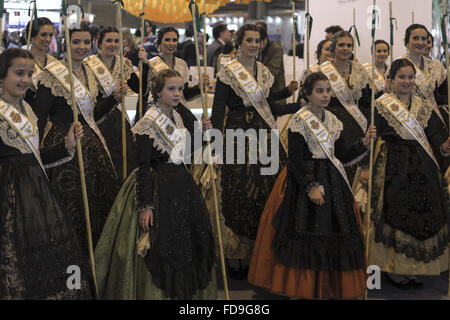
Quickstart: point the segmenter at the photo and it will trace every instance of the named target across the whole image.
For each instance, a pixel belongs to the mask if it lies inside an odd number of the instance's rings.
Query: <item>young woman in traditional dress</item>
[[[39,150],[39,139],[38,120],[31,107],[22,98],[31,85],[34,68],[34,62],[31,53],[21,49],[8,49],[0,55],[0,224],[0,299],[89,299],[93,297],[91,283],[92,278],[85,255],[80,247],[68,218],[69,213],[52,191],[44,170],[48,166],[52,166],[63,158],[67,162],[74,157],[76,140],[83,136],[83,127],[72,123],[56,144]],[[69,276],[68,267],[73,265],[79,266],[81,270],[81,289],[69,289],[67,285]]]
[[[250,283],[268,289],[275,293],[305,299],[355,298],[363,295],[366,283],[366,265],[361,220],[344,167],[340,160],[348,161],[367,151],[371,139],[376,138],[376,129],[370,126],[365,137],[347,148],[348,144],[342,134],[343,124],[334,114],[324,109],[330,101],[332,92],[328,78],[321,73],[312,73],[306,77],[303,89],[309,103],[297,112],[291,119],[288,132],[289,150],[287,168],[277,180],[262,215],[248,279]]]
[[[95,77],[91,70],[83,64],[83,60],[89,54],[91,47],[91,35],[87,26],[82,25],[80,29],[70,29],[70,43],[66,44],[67,50],[71,50],[76,100],[81,122],[84,126],[83,155],[91,219],[92,233],[94,246],[99,237],[109,210],[120,187],[120,181],[117,176],[106,142],[95,121],[101,118],[115,106],[127,89],[126,84],[116,86],[115,93],[106,99],[101,99]],[[67,60],[51,62],[37,77],[39,81],[34,110],[39,119],[39,128],[43,146],[51,146],[58,142],[70,126],[73,119]],[[77,158],[48,170],[50,181],[61,197],[79,239],[87,250],[82,194],[80,182],[80,175]]]
[[[44,17],[38,17],[37,20],[38,29],[32,28],[31,33],[31,45],[30,52],[33,54],[35,62],[35,67],[33,75],[33,81],[32,85],[26,95],[25,100],[32,106],[33,106],[37,88],[37,75],[50,63],[57,59],[48,54],[48,49],[53,37],[54,33],[54,25],[48,18]],[[29,30],[29,22],[27,26],[26,30]]]
[[[156,76],[152,91],[156,104],[151,104],[145,115],[132,129],[136,136],[138,155],[138,169],[127,179],[118,195],[110,213],[95,252],[97,279],[101,299],[215,299],[217,294],[214,268],[215,254],[214,240],[208,213],[199,190],[180,155],[185,145],[185,127],[182,117],[173,108],[181,102],[185,85],[184,79],[176,70],[166,69],[159,72]]]
[[[385,79],[386,71],[388,70],[387,59],[390,53],[390,46],[386,41],[382,40],[376,40],[375,43],[375,84],[377,92],[383,91],[385,87]],[[367,63],[363,65],[365,68],[369,77],[369,81],[371,82],[372,72],[372,63]]]
[[[116,27],[108,26],[102,29],[99,33],[97,46],[100,50],[98,55],[93,55],[85,58],[84,62],[87,67],[93,72],[98,83],[101,88],[104,99],[113,94],[116,84],[120,82],[121,76],[120,66],[118,53],[119,49],[119,32]],[[105,139],[115,166],[117,172],[121,177],[122,173],[123,158],[122,155],[122,107],[120,103],[106,115],[96,122]],[[126,129],[127,163],[127,175],[136,168],[136,150],[133,136],[131,132],[130,122],[127,115]],[[124,78],[129,88],[133,91],[139,93],[139,78],[134,71],[131,61],[124,57]],[[143,90],[145,93],[148,73],[148,64],[143,64]],[[145,52],[144,48],[140,49]]]
[[[327,109],[333,113],[344,124],[344,129],[341,134],[349,147],[364,136],[368,126],[367,121],[370,114],[370,105],[371,91],[369,83],[369,77],[365,69],[358,62],[352,61],[350,59],[354,46],[354,41],[352,35],[346,31],[339,31],[334,35],[331,48],[334,57],[333,61],[326,62],[320,66],[320,71],[328,77],[333,91],[332,97]],[[358,179],[359,171],[361,180],[366,182],[368,178],[368,169],[357,170],[358,166],[365,168],[368,166],[368,152],[349,162],[346,166],[346,170],[348,178],[351,184]]]
[[[441,175],[448,168],[450,152],[450,140],[448,132],[429,101],[415,91],[416,70],[410,59],[397,59],[391,66],[389,74],[391,93],[385,94],[376,100],[376,124],[381,138],[376,145],[373,173],[372,206],[373,210],[370,217],[370,235],[369,264],[379,266],[382,271],[388,272],[389,279],[397,286],[403,288],[418,287],[422,285],[415,275],[438,275],[448,269],[448,253],[449,233],[448,229],[450,205],[446,183]]]
[[[187,101],[192,99],[200,94],[200,89],[198,85],[191,87],[188,86],[189,76],[189,68],[184,60],[175,56],[178,45],[179,35],[176,28],[170,26],[162,28],[158,31],[157,41],[157,45],[160,55],[149,60],[150,70],[149,82],[144,101],[147,101],[152,86],[157,73],[162,70],[167,69],[173,69],[180,73],[184,81],[185,87],[183,93],[184,95],[181,100],[179,105],[175,106],[175,110],[180,114],[188,127],[187,128],[191,134],[194,130],[194,125],[195,117],[187,107]],[[209,87],[209,76],[206,74],[202,74],[202,79],[205,87]],[[145,52],[139,52],[139,56],[142,60],[146,57]],[[146,106],[145,104],[143,112],[144,114],[146,111]]]
[[[309,69],[305,70],[303,74],[300,79],[300,86],[303,86],[306,76],[314,72],[319,72],[320,65],[328,61],[333,61],[333,56],[331,51],[331,47],[332,41],[328,39],[323,39],[318,43],[317,48],[315,53],[317,59],[317,63],[310,65]],[[302,97],[302,92],[304,91],[300,91],[298,98],[298,102],[303,106],[307,104],[306,97]]]
[[[260,35],[255,25],[247,24],[240,28],[237,34],[237,44],[239,48],[238,58],[231,61],[221,68],[218,74],[212,112],[213,127],[218,129],[225,134],[227,129],[236,130],[267,130],[270,134],[260,139],[265,139],[264,143],[257,137],[250,138],[252,144],[258,143],[259,154],[264,154],[273,142],[276,146],[279,155],[272,153],[272,168],[276,167],[276,172],[265,175],[260,172],[270,165],[262,165],[260,157],[252,153],[249,142],[242,145],[234,140],[235,136],[231,133],[223,142],[243,151],[245,159],[243,164],[238,164],[238,155],[234,154],[231,159],[232,163],[226,163],[221,166],[221,190],[222,212],[226,227],[224,231],[226,257],[249,261],[261,213],[280,170],[284,166],[286,159],[285,147],[282,142],[278,144],[279,136],[270,133],[270,129],[277,129],[275,117],[296,112],[299,108],[299,104],[277,105],[272,102],[283,99],[293,94],[286,88],[277,93],[271,90],[274,78],[266,67],[256,60],[259,48]],[[241,274],[236,274],[237,277],[246,277],[246,268],[241,268]],[[228,147],[224,149],[223,160],[227,158],[226,151]]]
[[[412,24],[406,29],[404,43],[407,49],[407,54],[401,57],[410,60],[414,65],[416,72],[415,80],[417,93],[421,93],[431,104],[436,114],[442,122],[448,124],[448,116],[447,119],[443,116],[443,112],[439,106],[442,105],[447,104],[447,84],[446,79],[447,73],[441,62],[434,62],[430,58],[423,56],[424,50],[426,48],[427,44],[428,31],[426,27],[420,24]]]

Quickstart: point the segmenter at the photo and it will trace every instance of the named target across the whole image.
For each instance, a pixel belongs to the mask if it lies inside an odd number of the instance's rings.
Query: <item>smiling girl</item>
[[[10,49],[0,54],[0,186],[0,299],[92,299],[89,283],[91,277],[86,258],[77,241],[69,219],[69,213],[52,191],[44,169],[70,160],[74,157],[76,140],[83,137],[83,126],[70,123],[66,131],[62,132],[58,142],[46,148],[39,149],[39,140],[38,119],[23,97],[31,85],[34,68],[33,57],[29,52],[21,49]],[[73,264],[82,267],[81,290],[70,290],[67,286],[67,268]]]
[[[450,139],[444,125],[440,120],[428,100],[416,93],[415,88],[417,70],[410,59],[397,59],[391,66],[389,77],[392,93],[385,94],[376,100],[376,124],[381,138],[378,142],[375,151],[372,197],[372,211],[370,225],[370,248],[369,264],[379,266],[381,270],[389,273],[389,278],[394,285],[404,289],[423,286],[414,275],[438,275],[448,269],[448,244],[449,240],[448,221],[450,207],[446,190],[446,183],[443,179],[441,170],[445,171],[449,165],[450,147]]]
[[[95,121],[101,118],[115,106],[127,89],[126,85],[115,85],[114,94],[102,100],[94,74],[82,62],[91,51],[91,35],[88,27],[82,24],[81,29],[70,29],[70,43],[66,43],[66,49],[71,51],[76,99],[80,121],[84,126],[85,137],[82,142],[83,152],[83,157],[91,217],[91,222],[94,247],[100,234],[109,209],[120,186],[106,142]],[[50,146],[58,142],[73,120],[69,82],[68,64],[67,60],[51,62],[38,76],[39,82],[34,109],[39,118],[39,127],[43,146]],[[48,169],[51,184],[61,196],[79,238],[87,252],[87,243],[83,204],[78,163],[75,158],[70,161],[58,167]]]
[[[343,124],[335,115],[324,109],[330,102],[332,89],[327,77],[321,73],[312,73],[306,77],[303,89],[309,103],[297,112],[290,121],[288,134],[289,148],[287,167],[280,175],[273,189],[262,216],[259,228],[248,279],[250,283],[266,288],[275,293],[295,297],[310,299],[353,298],[363,296],[366,283],[365,268],[366,264],[360,218],[345,170],[340,160],[346,161],[363,153],[367,150],[370,140],[376,137],[376,127],[369,127],[364,139],[358,141],[349,148],[342,133]]]
[[[152,92],[157,104],[152,104],[146,114],[132,129],[136,136],[138,155],[138,169],[127,179],[118,195],[110,213],[98,245],[95,251],[97,276],[101,299],[215,299],[217,294],[214,269],[215,251],[214,240],[208,214],[199,189],[184,163],[184,159],[179,156],[186,143],[186,125],[180,115],[173,108],[180,103],[184,88],[184,80],[176,70],[166,69],[157,74]],[[146,250],[140,250],[142,241],[138,241],[138,249],[136,249],[136,240],[143,236]]]

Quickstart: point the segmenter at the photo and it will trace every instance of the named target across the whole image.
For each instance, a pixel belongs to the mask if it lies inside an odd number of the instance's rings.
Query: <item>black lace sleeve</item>
[[[128,85],[133,92],[138,93],[139,93],[139,78],[134,71],[131,75],[131,77],[127,82]],[[142,81],[143,91],[145,94],[147,87],[147,82],[149,70],[149,68],[148,64],[144,63],[143,64],[143,79]]]
[[[438,87],[436,84],[436,88],[434,94],[436,101],[438,105],[447,105],[448,103],[448,96],[447,79],[443,80],[445,81]]]
[[[115,97],[116,96],[112,95],[106,98],[103,98],[101,94],[99,94],[96,105],[94,108],[94,118],[96,121],[100,119],[104,116],[111,111],[111,110],[118,102]]]
[[[42,141],[43,134],[46,126],[48,117],[55,102],[55,97],[51,94],[51,89],[46,87],[39,82],[34,105],[31,105],[33,111],[38,118],[38,122],[39,134],[40,140]]]
[[[428,122],[428,126],[424,131],[433,149],[433,151],[438,161],[441,168],[445,172],[448,167],[450,163],[450,157],[444,157],[441,151],[442,144],[447,140],[449,136],[447,129],[435,112],[433,111],[431,116]]]
[[[280,104],[277,104],[272,102],[270,105],[271,111],[275,118],[283,115],[296,113],[301,107],[300,103],[296,102],[297,103]]]
[[[217,80],[214,98],[213,103],[211,119],[212,125],[214,128],[219,129],[222,133],[223,127],[227,103],[228,105],[228,100],[231,88],[225,84],[218,78]]]
[[[359,139],[349,146],[345,141],[344,137],[342,134],[335,143],[335,154],[338,159],[343,163],[347,163],[353,161],[358,158],[365,157],[361,160],[360,165],[364,167],[364,166],[369,164],[367,160],[367,164],[365,159],[368,159],[367,155],[370,148],[364,144],[361,139]]]
[[[74,153],[70,153],[67,149],[64,141],[57,144],[43,148],[40,149],[40,153],[42,162],[43,164],[48,166],[52,166],[63,159],[68,158],[72,158],[74,155]]]
[[[138,212],[154,208],[153,199],[153,186],[151,173],[150,169],[152,156],[154,150],[153,147],[153,139],[151,139],[147,136],[141,135],[136,135],[137,155],[137,161],[138,167],[135,172],[136,184],[136,207]]]
[[[190,100],[194,98],[199,95],[200,95],[200,89],[198,85],[191,87],[188,86],[188,83],[186,83],[183,91],[185,99],[188,100]]]
[[[314,159],[312,159],[312,155],[309,150],[306,142],[303,136],[299,133],[293,132],[290,129],[288,132],[288,142],[289,146],[288,155],[287,166],[288,170],[293,174],[300,186],[306,190],[310,186],[317,184],[317,180],[315,176],[314,167]]]
[[[269,96],[267,100],[270,101],[276,101],[288,98],[289,97],[292,95],[290,91],[289,92],[288,87],[286,87],[280,90],[276,90],[273,86],[270,90]]]

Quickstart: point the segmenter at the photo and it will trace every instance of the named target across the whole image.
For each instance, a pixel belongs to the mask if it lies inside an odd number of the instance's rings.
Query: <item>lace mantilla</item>
[[[190,82],[189,81],[190,73],[189,68],[184,60],[176,57],[175,58],[174,70],[178,71],[181,75],[183,79],[184,83]],[[148,94],[153,86],[155,80],[156,74],[152,67],[149,67],[149,74],[147,82],[147,88],[146,95]]]
[[[224,67],[219,70],[218,78],[224,83],[230,86],[235,92],[243,101],[244,105],[248,107],[253,105],[245,92],[244,92],[230,70]],[[267,67],[266,67],[261,63],[257,61],[257,81],[263,92],[266,99],[269,95],[270,91],[274,81],[274,78]]]
[[[433,111],[432,107],[426,99],[421,97],[417,95],[412,95],[411,108],[410,112],[416,119],[424,130],[428,126],[428,122],[430,118]],[[408,130],[403,127],[389,112],[385,107],[383,107],[379,101],[376,101],[375,105],[380,115],[385,118],[388,123],[396,132],[402,139],[407,140],[416,140],[411,135]]]
[[[307,128],[305,124],[299,117],[298,112],[290,119],[289,129],[293,132],[299,133],[304,137],[309,149],[312,154],[314,159],[327,159],[328,157],[324,152],[309,129]],[[323,121],[327,127],[334,141],[338,140],[343,129],[343,124],[335,115],[325,109],[324,112],[325,116]],[[306,108],[309,110],[309,106],[306,106],[301,109]]]
[[[44,86],[51,89],[52,95],[59,97],[63,97],[66,101],[69,106],[71,106],[71,95],[69,91],[65,89],[59,81],[45,68],[37,77],[38,81]],[[94,73],[90,69],[90,68],[85,67],[87,78],[89,86],[88,90],[89,90],[92,102],[95,104],[95,102],[99,93],[99,88],[98,88]],[[65,60],[61,62],[67,67],[66,61]],[[85,85],[84,83],[81,84]]]
[[[362,95],[362,89],[364,89],[367,85],[371,83],[369,76],[367,72],[363,66],[360,63],[352,61],[352,71],[349,78],[349,88],[356,104],[361,97]]]
[[[15,129],[11,127],[7,121],[0,117],[0,137],[4,144],[17,149],[23,154],[28,154],[33,152],[28,145]],[[37,118],[29,104],[22,100],[27,117],[33,125],[37,127]]]
[[[135,135],[146,135],[150,138],[154,140],[153,145],[156,149],[162,153],[166,153],[170,155],[172,147],[167,141],[158,128],[149,118],[144,116],[143,118],[139,120],[136,124],[131,130]],[[172,110],[172,116],[175,123],[177,129],[185,129],[181,116],[174,110]],[[158,109],[157,105],[152,105],[147,112],[153,109]],[[169,156],[168,163],[172,163]]]
[[[123,59],[124,65],[124,77],[127,82],[131,77],[132,73],[134,73],[133,66],[130,60],[129,59],[124,57],[124,61]],[[120,79],[121,76],[120,71],[120,64],[119,59],[120,59],[117,55],[116,58],[116,62],[112,71],[112,73],[111,73],[114,79]]]

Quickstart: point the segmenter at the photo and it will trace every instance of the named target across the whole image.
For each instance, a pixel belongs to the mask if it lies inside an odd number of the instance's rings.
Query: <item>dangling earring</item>
[[[2,79],[0,79],[0,95],[1,97],[4,93],[4,80]]]
[[[242,54],[242,49],[240,46],[237,51],[237,54],[236,55],[238,59],[241,58],[243,53]]]

